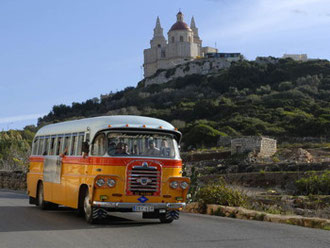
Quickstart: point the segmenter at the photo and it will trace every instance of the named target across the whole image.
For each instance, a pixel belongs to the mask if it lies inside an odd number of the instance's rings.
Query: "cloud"
[[[8,117],[1,117],[0,120],[0,124],[3,123],[13,123],[19,121],[33,120],[43,116],[46,114],[30,114],[28,115],[20,115]]]

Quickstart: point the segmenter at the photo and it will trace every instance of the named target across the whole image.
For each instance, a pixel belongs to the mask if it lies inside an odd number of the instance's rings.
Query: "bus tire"
[[[82,186],[79,191],[78,202],[78,207],[76,213],[78,217],[82,217],[85,216],[84,205],[85,195],[88,190],[87,185],[86,187]]]
[[[171,223],[175,220],[179,219],[179,211],[175,210],[170,210],[172,211],[166,211],[166,213],[162,214],[161,213],[159,218],[161,223]]]
[[[37,204],[37,199],[34,197],[29,196],[29,204],[33,205],[37,205],[38,203]]]
[[[37,205],[40,209],[45,210],[49,209],[50,208],[50,204],[48,202],[44,201],[44,195],[43,184],[41,181],[38,185],[37,194]]]
[[[171,218],[169,219],[164,216],[160,216],[160,218],[159,218],[161,223],[171,223],[175,220]]]
[[[96,223],[101,220],[107,217],[107,212],[104,210],[99,208],[93,207],[90,203],[89,198],[89,194],[88,190],[85,191],[84,204],[84,209],[85,219],[87,223],[92,224]]]

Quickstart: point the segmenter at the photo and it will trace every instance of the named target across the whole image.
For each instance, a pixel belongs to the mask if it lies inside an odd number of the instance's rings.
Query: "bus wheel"
[[[89,193],[87,189],[86,191],[84,201],[84,212],[86,221],[91,224],[95,223],[100,220],[106,218],[107,214],[107,213],[105,210],[93,207],[90,203],[89,198]]]
[[[49,204],[45,201],[44,200],[44,195],[43,184],[41,181],[38,186],[38,190],[37,193],[38,191],[37,200],[37,207],[38,205],[40,209],[45,210],[49,208]]]
[[[179,211],[173,210],[171,211],[167,211],[166,213],[162,214],[159,215],[160,222],[163,223],[171,223],[175,220],[179,219]]]
[[[37,205],[38,204],[37,199],[34,197],[29,196],[29,204],[34,205],[32,204]]]
[[[85,191],[89,189],[80,189],[79,193],[78,204],[78,208],[76,212],[78,217],[82,217],[85,216],[85,211],[84,207],[85,195],[86,194]]]

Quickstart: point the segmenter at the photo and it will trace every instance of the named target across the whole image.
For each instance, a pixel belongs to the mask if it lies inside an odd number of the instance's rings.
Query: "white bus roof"
[[[87,118],[78,120],[71,121],[67,121],[59,123],[47,125],[43,127],[37,132],[36,136],[43,136],[59,134],[74,133],[81,132],[85,132],[89,129],[91,141],[98,131],[106,129],[114,129],[118,128],[137,129],[137,128],[151,130],[149,129],[158,130],[162,130],[175,132],[177,135],[181,136],[181,133],[176,130],[173,125],[163,120],[148,117],[128,115],[120,115],[116,116],[103,116],[91,118]]]

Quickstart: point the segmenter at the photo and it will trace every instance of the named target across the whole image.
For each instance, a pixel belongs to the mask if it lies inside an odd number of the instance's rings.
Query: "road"
[[[274,247],[307,248],[315,247],[320,248],[330,248],[330,231],[320,230],[288,225],[254,221],[249,221],[213,216],[190,214],[182,214],[179,220],[169,224],[161,224],[156,220],[143,220],[140,214],[135,213],[117,214],[111,215],[106,223],[95,225],[87,225],[83,218],[78,218],[72,210],[65,208],[54,211],[43,211],[34,206],[28,204],[28,200],[26,195],[12,191],[0,190],[0,248],[13,248],[22,247],[26,248],[53,247],[86,247],[90,248],[107,247],[172,247],[189,248],[196,247],[200,248],[213,247],[241,247],[248,248],[262,247],[270,248]]]

